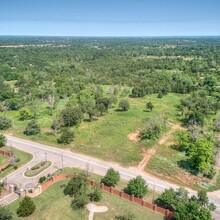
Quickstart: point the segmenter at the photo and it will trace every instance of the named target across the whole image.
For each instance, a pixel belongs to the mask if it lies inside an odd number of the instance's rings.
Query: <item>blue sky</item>
[[[197,36],[220,35],[220,0],[0,0],[0,35],[35,35],[58,36]]]

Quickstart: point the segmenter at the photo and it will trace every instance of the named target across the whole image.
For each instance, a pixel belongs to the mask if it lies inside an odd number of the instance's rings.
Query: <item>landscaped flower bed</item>
[[[25,176],[30,177],[36,176],[37,175],[42,172],[46,169],[51,166],[52,162],[50,161],[44,161],[42,162],[41,162],[35,165],[25,172]]]

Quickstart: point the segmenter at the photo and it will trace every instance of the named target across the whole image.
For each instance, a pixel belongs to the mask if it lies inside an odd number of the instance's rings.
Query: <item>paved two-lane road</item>
[[[25,177],[23,174],[27,168],[32,166],[46,159],[53,162],[51,167],[40,174],[40,176],[45,175],[63,167],[74,167],[86,170],[90,172],[102,175],[105,175],[106,171],[111,167],[119,171],[122,179],[128,180],[137,176],[138,175],[142,175],[147,182],[150,188],[154,188],[158,191],[162,191],[167,188],[171,187],[178,188],[179,186],[146,174],[142,174],[137,171],[122,167],[114,163],[104,161],[96,159],[86,156],[78,154],[68,151],[46,145],[7,135],[7,144],[29,153],[33,154],[33,160],[27,164],[12,173],[7,176],[8,183],[17,184],[21,188],[27,188],[27,186],[31,184],[35,184],[38,182],[39,176],[32,178]],[[220,192],[217,191],[209,194],[210,201],[214,202],[217,207],[217,209],[214,214],[216,219],[220,219]],[[192,190],[188,189],[191,194],[196,194],[196,192]],[[10,203],[10,198],[7,198],[5,204]],[[5,202],[1,199],[0,204]]]

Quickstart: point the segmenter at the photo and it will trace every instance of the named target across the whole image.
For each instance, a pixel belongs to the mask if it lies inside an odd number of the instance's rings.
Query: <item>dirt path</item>
[[[151,149],[147,150],[143,153],[143,158],[141,162],[139,164],[137,168],[140,171],[144,171],[144,169],[147,164],[153,155],[156,153],[158,146],[164,145],[167,146],[172,144],[172,142],[170,142],[170,140],[174,133],[178,130],[184,130],[186,129],[180,126],[181,125],[170,123],[171,122],[167,123],[171,126],[171,130],[167,133],[165,133],[162,137]]]

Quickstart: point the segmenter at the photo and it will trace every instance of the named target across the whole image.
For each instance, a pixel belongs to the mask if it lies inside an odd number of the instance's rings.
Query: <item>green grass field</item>
[[[148,189],[148,193],[144,196],[144,200],[149,201],[147,202],[152,202],[154,198],[155,199],[158,198],[161,193],[158,191],[153,191],[152,189]],[[53,174],[58,175],[62,173],[68,174],[72,174],[76,173],[77,174],[82,173],[82,170],[80,170],[76,168],[65,168],[62,170],[58,170]],[[89,173],[89,177],[95,181],[96,183],[100,183],[103,177],[99,175],[91,173]],[[127,186],[127,182],[123,180],[120,180],[116,187],[118,190],[122,190]]]
[[[75,131],[75,139],[73,143],[66,146],[56,144],[56,138],[54,135],[50,134],[51,130],[52,117],[48,115],[48,109],[46,108],[46,104],[42,104],[39,111],[39,115],[37,120],[41,128],[41,133],[33,137],[28,137],[23,134],[23,131],[28,121],[19,121],[19,111],[11,111],[7,113],[7,116],[12,119],[14,128],[7,130],[17,136],[28,138],[32,139],[32,140],[50,144],[64,148],[64,147],[72,150],[73,151],[89,155],[111,161],[115,161],[124,165],[133,165],[138,163],[141,159],[141,152],[143,147],[151,147],[154,142],[150,143],[143,141],[136,143],[130,141],[127,136],[130,133],[134,132],[138,129],[142,129],[147,118],[158,117],[158,115],[162,115],[168,118],[169,121],[176,121],[179,114],[177,107],[183,95],[173,94],[169,94],[158,100],[156,93],[155,95],[150,95],[143,98],[129,99],[131,107],[130,107],[129,111],[125,112],[117,111],[118,105],[111,109],[109,111],[106,115],[97,118],[91,122],[83,121],[77,128],[73,128]],[[152,112],[145,111],[146,102],[151,101],[155,106]],[[58,104],[55,113],[64,107],[66,100],[61,100]]]
[[[32,155],[28,153],[18,150],[14,148],[12,149],[15,155],[19,160],[16,164],[17,168],[18,168],[23,165],[30,161],[32,159]],[[0,173],[0,179],[3,178],[11,172],[14,171],[14,167],[12,166],[10,166],[10,167]],[[11,148],[6,146],[0,149],[7,151],[11,151]]]
[[[55,184],[43,193],[37,197],[33,199],[36,205],[36,211],[29,217],[24,219],[29,220],[36,220],[34,219],[43,220],[58,220],[62,219],[67,220],[84,220],[88,219],[89,212],[85,209],[81,210],[74,210],[70,207],[71,201],[71,197],[63,195],[63,189],[65,189],[61,186],[65,184],[69,181],[65,181],[59,182]],[[108,212],[104,213],[95,214],[95,220],[104,220],[102,219],[109,220],[114,219],[115,215],[122,214],[127,211],[132,212],[135,216],[135,220],[145,220],[149,219],[156,220],[162,220],[163,216],[152,211],[115,196],[111,195],[107,193],[103,193],[103,197],[101,201],[95,204],[100,205],[104,205],[108,207]],[[13,214],[14,220],[18,220],[22,218],[17,217],[16,213],[16,209],[18,208],[21,198],[8,206],[10,210],[11,210]]]
[[[8,162],[9,160],[9,158],[2,155],[0,155],[0,166],[2,166]]]

